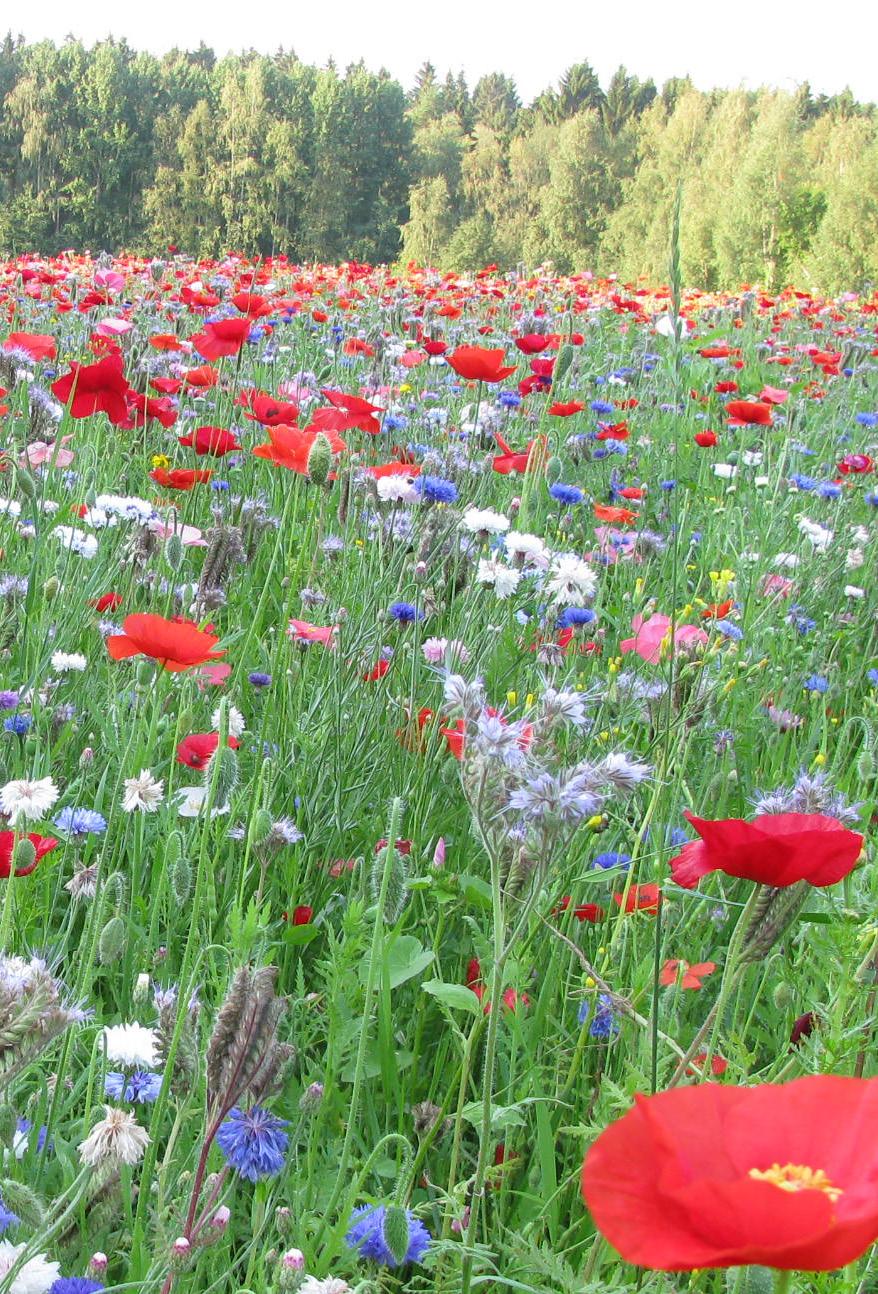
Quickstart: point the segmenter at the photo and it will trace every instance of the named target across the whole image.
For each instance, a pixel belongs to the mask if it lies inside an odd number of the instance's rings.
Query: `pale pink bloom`
[[[156,518],[148,523],[147,528],[161,539],[165,540],[176,534],[180,539],[184,547],[193,546],[208,547],[207,541],[202,537],[202,533],[198,528],[186,525],[176,526]]]
[[[760,394],[760,400],[767,403],[777,405],[781,405],[789,399],[790,392],[785,390],[765,385]]]
[[[120,318],[113,317],[103,320],[97,325],[95,330],[98,335],[109,338],[113,338],[122,336],[131,330],[134,325],[130,321]]]
[[[634,652],[647,662],[658,663],[661,657],[663,647],[670,642],[671,617],[656,612],[646,622],[640,614],[632,619],[632,627],[635,631],[635,637],[620,641],[619,651],[623,654]],[[677,624],[673,639],[675,647],[683,649],[694,647],[698,644],[706,644],[709,640],[706,632],[697,626]]]
[[[776,596],[782,598],[789,598],[794,588],[794,581],[786,577],[772,573],[768,573],[763,578],[761,585],[761,592],[763,596]]]
[[[60,441],[49,443],[42,441],[31,442],[19,458],[19,467],[35,467],[47,464],[63,468],[67,467],[74,461],[74,452],[60,448],[73,438],[72,433],[61,437]]]
[[[196,672],[199,688],[203,690],[205,685],[222,686],[232,672],[232,666],[226,662],[216,664],[203,664]]]
[[[125,286],[125,279],[119,272],[111,270],[97,270],[94,276],[94,281],[95,287],[104,287],[111,291],[121,292]]]

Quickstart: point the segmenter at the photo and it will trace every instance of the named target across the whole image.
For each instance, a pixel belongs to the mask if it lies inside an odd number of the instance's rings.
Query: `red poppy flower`
[[[460,346],[451,355],[447,356],[447,362],[459,376],[467,380],[476,380],[491,384],[500,382],[515,372],[515,366],[504,366],[503,361],[505,357],[503,350],[471,346]]]
[[[26,351],[35,362],[47,359],[52,360],[56,358],[56,346],[54,336],[47,334],[20,332],[10,333],[3,344],[3,350],[8,351],[18,349]]]
[[[563,417],[569,417],[583,411],[585,407],[584,403],[577,401],[571,401],[569,402],[554,402],[549,408],[548,412],[553,415]]]
[[[198,456],[209,455],[221,457],[231,452],[242,449],[234,434],[223,428],[210,426],[202,426],[185,436],[178,438],[180,445],[193,448]]]
[[[24,867],[16,868],[15,876],[23,876],[32,873],[38,864],[44,856],[56,848],[59,843],[57,839],[49,837],[43,837],[37,834],[28,834],[27,838],[34,847],[35,853],[33,862]],[[16,841],[16,833],[12,831],[0,831],[0,878],[5,879],[11,875],[13,855]]]
[[[295,908],[291,915],[285,913],[283,918],[289,921],[293,925],[306,925],[311,923],[313,916],[313,908],[308,905],[300,905]]]
[[[217,385],[219,378],[218,372],[209,365],[203,365],[186,371],[183,379],[186,386],[202,389],[206,389]]]
[[[122,596],[115,592],[110,592],[92,601],[88,604],[92,606],[100,613],[116,610],[121,604],[123,600]]]
[[[269,444],[261,444],[253,447],[252,454],[300,474],[306,474],[308,459],[318,432],[286,426],[267,426],[266,430],[269,437]],[[334,455],[347,448],[346,443],[334,433],[326,431]]]
[[[769,426],[773,424],[771,407],[768,403],[748,401],[731,401],[725,407],[726,414],[729,419],[728,426],[733,427],[738,427],[750,425],[764,425]]]
[[[707,1052],[700,1052],[693,1059],[693,1064],[686,1071],[687,1075],[693,1077],[701,1077],[704,1064],[707,1058]],[[715,1077],[719,1077],[728,1070],[728,1061],[721,1056],[716,1054],[711,1057],[711,1074]]]
[[[78,419],[91,416],[98,412],[105,412],[112,423],[119,426],[127,420],[129,386],[123,374],[123,362],[120,355],[112,354],[92,365],[87,365],[71,362],[70,371],[52,384],[51,391],[61,403],[67,405],[71,416]]]
[[[295,425],[301,412],[295,403],[277,399],[267,394],[253,390],[240,392],[235,404],[251,409],[243,415],[248,420],[257,422],[264,426]]]
[[[208,482],[213,474],[212,469],[173,469],[157,468],[150,472],[150,478],[165,488],[187,491],[193,489],[197,484]]]
[[[219,640],[217,636],[199,629],[195,622],[168,620],[156,614],[129,614],[122,623],[123,634],[109,636],[106,641],[109,654],[115,661],[138,655],[144,655],[153,659],[169,672],[178,672],[216,660],[226,653],[223,649],[215,650],[215,645]]]
[[[712,603],[702,610],[700,614],[702,619],[708,619],[712,618],[721,619],[725,618],[734,606],[734,599],[728,599],[720,603]]]
[[[231,298],[233,306],[250,319],[258,319],[272,313],[273,306],[263,295],[249,292],[240,292]]]
[[[634,1107],[604,1131],[588,1152],[582,1169],[582,1193],[598,1229],[629,1263],[666,1271],[760,1265],[782,1270],[832,1271],[855,1261],[878,1237],[878,1079],[860,1079],[831,1075],[812,1075],[781,1085],[761,1084],[746,1088],[709,1083],[677,1088],[648,1097],[638,1096]]]
[[[366,474],[376,479],[380,479],[398,475],[415,478],[419,475],[421,470],[420,466],[401,461],[395,461],[366,468]]]
[[[384,677],[390,666],[390,660],[382,658],[368,671],[361,676],[363,681],[377,681]]]
[[[149,338],[149,343],[153,348],[163,351],[178,351],[182,352],[191,350],[190,344],[182,339],[173,334],[155,334]]]
[[[683,989],[700,989],[703,985],[703,979],[713,973],[716,968],[715,962],[708,962],[691,964],[675,959],[665,961],[661,969],[659,983],[663,986],[670,986],[679,983]]]
[[[624,909],[626,913],[632,913],[636,911],[642,911],[652,914],[657,913],[661,902],[661,892],[658,883],[649,883],[640,885],[634,884],[630,886],[626,897],[621,893],[613,893],[612,898],[614,903],[621,908],[624,901]]]
[[[731,380],[717,382],[714,387],[714,391],[719,394],[729,394],[735,392],[739,389],[738,383]]]
[[[863,836],[846,828],[834,818],[818,814],[785,813],[759,815],[751,824],[739,818],[713,821],[698,818],[687,811],[686,817],[702,839],[687,844],[670,863],[674,883],[686,888],[694,888],[700,879],[710,871],[719,870],[731,876],[777,887],[785,887],[804,880],[817,887],[824,887],[840,880],[852,870],[862,851]]]
[[[598,441],[603,441],[611,439],[615,440],[624,441],[628,439],[631,433],[626,421],[614,424],[599,423],[601,429],[594,438]]]
[[[586,921],[592,923],[600,922],[604,918],[605,912],[601,906],[593,903],[588,903],[576,907],[573,911],[573,915],[575,919],[581,922]]]
[[[727,358],[731,356],[740,354],[740,350],[731,348],[727,343],[719,343],[719,344],[702,348],[697,352],[701,357],[710,359]]]
[[[177,747],[176,756],[176,762],[181,763],[193,769],[201,771],[206,768],[219,743],[219,734],[216,732],[191,734],[182,740]],[[230,735],[226,740],[230,749],[237,749],[239,745],[238,739]]]
[[[325,389],[321,391],[333,407],[329,409],[323,408],[314,411],[307,430],[322,431],[326,434],[335,433],[356,429],[375,435],[379,434],[381,429],[380,421],[373,415],[383,412],[383,408],[379,407],[360,397],[333,390]]]
[[[423,342],[423,348],[429,356],[439,356],[444,354],[447,349],[447,344],[443,341],[432,339],[428,339]]]
[[[872,459],[869,455],[852,453],[844,456],[837,465],[837,470],[843,474],[866,474],[871,472],[875,466]]]
[[[718,442],[718,436],[712,429],[707,431],[696,433],[694,437],[694,442],[700,447],[705,448],[715,446]]]
[[[612,524],[629,524],[638,520],[638,513],[623,507],[595,504],[594,510],[595,519]]]
[[[515,345],[524,355],[535,355],[540,353],[549,346],[549,338],[542,334],[533,333],[522,336],[515,339]]]
[[[232,318],[205,324],[204,331],[193,336],[191,340],[195,348],[204,359],[211,361],[224,357],[238,355],[250,331],[250,320],[246,318]]]

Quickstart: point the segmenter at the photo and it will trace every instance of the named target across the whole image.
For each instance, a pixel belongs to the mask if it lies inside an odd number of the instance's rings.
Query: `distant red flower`
[[[367,474],[375,479],[379,479],[398,475],[415,478],[419,475],[421,470],[420,466],[401,461],[394,461],[365,469]]]
[[[152,398],[129,389],[127,393],[128,408],[129,412],[125,424],[126,429],[146,427],[147,423],[152,420],[158,421],[163,428],[170,428],[177,421],[178,411],[169,398]]]
[[[308,905],[300,905],[295,908],[291,915],[285,914],[285,918],[294,926],[307,925],[311,923],[313,916],[313,908]]]
[[[71,363],[70,371],[52,384],[51,391],[61,403],[67,405],[72,418],[83,418],[91,416],[98,412],[105,412],[111,422],[117,425],[123,424],[129,415],[127,398],[129,387],[123,373],[123,362],[120,355],[112,354],[92,365],[83,365],[75,362]]]
[[[296,642],[316,643],[333,649],[338,626],[318,626],[296,619],[290,619],[287,633]]]
[[[490,384],[499,383],[515,372],[515,365],[504,366],[503,361],[505,357],[502,349],[493,349],[471,346],[459,346],[446,360],[458,375],[466,380],[476,380]]]
[[[714,618],[717,619],[722,619],[726,617],[734,606],[734,599],[728,599],[720,603],[714,603],[710,604],[700,612],[701,618],[706,619]]]
[[[661,902],[661,892],[658,883],[648,883],[640,885],[634,884],[630,886],[626,897],[621,893],[613,893],[612,898],[614,903],[620,908],[624,905],[625,912],[630,913],[637,911],[643,911],[652,914],[657,913]]]
[[[219,378],[218,372],[209,365],[203,365],[187,370],[182,378],[186,386],[202,389],[207,389],[217,385]]]
[[[818,1022],[815,1013],[809,1012],[798,1017],[795,1021],[792,1028],[790,1036],[790,1042],[792,1046],[797,1046],[802,1039],[811,1035]]]
[[[311,430],[285,426],[267,426],[266,430],[269,437],[269,443],[255,446],[252,451],[253,455],[262,458],[300,474],[305,474],[310,453],[318,433]],[[325,432],[330,441],[332,451],[335,455],[347,448],[346,443],[333,432]]]
[[[710,1071],[714,1077],[719,1077],[728,1070],[728,1061],[721,1056],[716,1054],[711,1057]],[[687,1067],[687,1076],[700,1077],[707,1057],[707,1052],[700,1052],[693,1059],[692,1066]]]
[[[569,417],[581,412],[585,407],[584,403],[577,401],[571,401],[569,402],[554,402],[549,408],[548,412],[552,415],[563,417]]]
[[[844,456],[837,465],[837,470],[843,474],[866,474],[872,472],[874,468],[874,461],[869,455],[852,453]]]
[[[360,397],[329,389],[323,389],[323,394],[333,408],[321,408],[313,411],[308,429],[312,431],[322,431],[326,434],[343,432],[348,430],[357,429],[376,436],[381,430],[380,422],[374,415],[385,410]]]
[[[771,407],[768,403],[748,401],[732,401],[725,405],[725,411],[728,418],[730,427],[737,427],[749,425],[763,425],[770,426],[773,422]]]
[[[195,348],[205,360],[214,361],[220,358],[238,355],[250,332],[250,320],[246,318],[232,318],[205,324],[203,332],[194,335],[191,340]]]
[[[717,382],[714,387],[714,391],[719,394],[729,394],[735,392],[739,389],[738,383],[731,380]]]
[[[122,603],[124,598],[119,594],[114,592],[110,592],[89,603],[100,613],[116,610]]]
[[[176,754],[176,762],[183,764],[193,769],[201,771],[206,768],[212,756],[218,748],[219,736],[218,732],[190,734],[178,744]],[[230,735],[227,740],[229,748],[237,749],[239,745],[238,739]]]
[[[701,357],[713,359],[720,358],[727,358],[731,356],[740,354],[740,350],[731,348],[727,343],[720,343],[715,345],[705,347],[700,349],[698,353]]]
[[[707,962],[691,964],[674,959],[665,961],[660,971],[659,982],[662,986],[669,986],[679,984],[684,989],[699,989],[703,986],[702,979],[713,973],[716,968],[715,962]]]
[[[598,441],[603,441],[611,439],[620,441],[624,441],[628,439],[631,434],[626,421],[613,424],[599,424],[601,429],[594,438]]]
[[[542,334],[533,333],[522,336],[515,339],[515,345],[524,355],[532,355],[539,354],[549,346],[549,338]]]
[[[695,434],[694,439],[695,443],[700,447],[705,448],[715,446],[718,442],[718,436],[713,430],[707,430]]]
[[[207,483],[213,474],[212,469],[173,469],[157,468],[150,472],[150,478],[163,487],[177,490],[186,491],[193,489],[197,484]]]
[[[423,342],[423,348],[429,356],[439,356],[444,354],[447,350],[447,344],[443,341],[432,339],[428,339]]]
[[[225,654],[224,649],[214,650],[219,637],[203,631],[193,622],[168,620],[156,614],[134,614],[126,617],[122,624],[123,634],[109,636],[106,641],[109,654],[116,661],[141,654],[154,659],[165,669],[171,672],[178,672],[216,660]]]
[[[3,343],[3,350],[8,351],[17,349],[26,351],[34,361],[38,362],[47,359],[52,360],[56,358],[57,351],[54,336],[47,334],[20,332],[10,333]]]
[[[57,839],[49,837],[43,837],[37,834],[28,834],[27,838],[34,847],[35,855],[33,862],[24,867],[20,867],[15,870],[15,876],[24,876],[33,872],[43,857],[56,848],[59,843]],[[0,878],[4,879],[9,878],[12,871],[13,856],[16,840],[22,838],[13,831],[0,831]]]
[[[362,675],[363,681],[377,681],[384,677],[390,666],[390,660],[383,658],[378,660],[373,667]]]
[[[638,513],[624,507],[595,504],[593,508],[595,519],[612,524],[630,524],[638,520]]]
[[[587,903],[576,907],[573,911],[573,916],[577,921],[595,923],[600,922],[605,917],[605,910],[599,905],[592,903]]]
[[[260,294],[245,292],[240,292],[231,298],[233,305],[250,319],[257,319],[272,313],[273,307],[266,297]]]
[[[685,816],[701,839],[687,844],[670,862],[673,881],[684,888],[694,888],[703,876],[714,870],[721,870],[727,875],[777,887],[786,887],[804,880],[817,887],[835,884],[852,870],[862,852],[863,836],[846,828],[834,818],[818,814],[785,813],[759,815],[752,823],[737,818],[713,821],[699,818],[688,812]]]
[[[290,426],[296,424],[300,411],[295,403],[277,399],[267,394],[253,390],[240,392],[235,403],[251,410],[243,415],[248,420],[257,422],[264,426],[274,426],[281,425]]]
[[[223,428],[211,426],[202,426],[185,436],[177,438],[181,446],[192,447],[199,456],[208,455],[221,457],[233,451],[240,450],[241,446],[234,434]]]
[[[635,1106],[602,1133],[587,1153],[582,1170],[582,1193],[598,1229],[627,1262],[665,1272],[758,1265],[781,1270],[834,1271],[856,1260],[878,1237],[878,1079],[859,1079],[833,1075],[813,1075],[784,1084],[743,1087],[705,1083],[637,1097]]]

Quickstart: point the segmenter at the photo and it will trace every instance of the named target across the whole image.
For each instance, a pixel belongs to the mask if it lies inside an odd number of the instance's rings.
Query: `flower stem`
[[[775,1270],[774,1275],[774,1294],[788,1294],[791,1288],[793,1272],[785,1270]]]

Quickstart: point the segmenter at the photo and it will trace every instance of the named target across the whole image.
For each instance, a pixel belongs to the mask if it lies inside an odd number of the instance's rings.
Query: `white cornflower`
[[[208,788],[202,785],[178,789],[175,795],[178,805],[178,815],[186,818],[196,818],[204,808],[208,793]],[[211,817],[229,814],[231,806],[227,802],[224,806],[213,807]]]
[[[0,811],[10,817],[14,826],[24,821],[36,821],[45,817],[56,802],[60,793],[50,776],[33,781],[24,779],[12,780],[0,789]]]
[[[399,501],[409,503],[416,501],[418,496],[411,479],[401,475],[390,475],[377,480],[376,488],[379,499],[386,502],[395,502]]]
[[[246,730],[246,723],[240,711],[235,706],[229,706],[227,715],[228,735],[238,739]],[[219,732],[221,708],[217,707],[212,714],[211,723],[214,731]]]
[[[163,799],[163,781],[154,778],[150,770],[145,769],[140,772],[139,777],[125,779],[122,806],[124,811],[130,813],[138,810],[148,813],[155,812]]]
[[[79,653],[66,653],[58,651],[54,653],[51,658],[52,669],[58,673],[75,672],[81,672],[85,670],[87,665],[87,660],[85,656]]]
[[[774,558],[772,564],[776,567],[783,569],[794,569],[798,567],[800,563],[798,556],[791,553],[780,552]]]
[[[491,534],[499,534],[507,532],[511,523],[504,515],[489,509],[480,509],[471,506],[464,512],[461,526],[472,533],[485,532]]]
[[[582,607],[593,598],[597,589],[597,578],[591,566],[574,554],[563,554],[555,559],[550,578],[546,584],[545,589],[558,605]]]
[[[23,1265],[8,1288],[8,1294],[45,1294],[60,1276],[60,1263],[48,1261],[45,1254],[40,1254],[29,1260]],[[27,1246],[27,1241],[16,1245],[5,1239],[0,1241],[0,1283],[5,1284],[5,1278]]]
[[[862,599],[865,595],[865,590],[858,586],[850,585],[846,585],[844,589],[845,596],[857,599]]]
[[[157,1039],[155,1030],[136,1023],[128,1023],[104,1028],[103,1035],[108,1060],[118,1064],[127,1065],[140,1069],[153,1069],[157,1063],[156,1051]]]
[[[299,1287],[299,1294],[349,1294],[350,1288],[349,1284],[342,1279],[329,1276],[321,1279],[314,1276],[308,1275]]]
[[[498,598],[503,599],[510,597],[517,587],[521,578],[520,571],[507,566],[495,558],[479,560],[477,575],[478,582],[493,587]]]
[[[146,1130],[137,1124],[134,1114],[105,1104],[105,1117],[98,1122],[78,1148],[82,1165],[90,1167],[122,1164],[135,1165],[142,1159],[150,1139]]]
[[[510,531],[505,535],[504,544],[509,558],[513,560],[520,559],[520,564],[544,570],[548,568],[550,555],[544,540],[538,536],[522,532]]]
[[[58,539],[64,548],[68,549],[89,560],[95,556],[98,550],[98,542],[95,537],[75,528],[61,525],[56,527],[52,532],[52,536]]]
[[[21,513],[21,504],[16,500],[4,498],[0,498],[0,515],[5,514],[15,518],[19,517]]]
[[[809,540],[816,552],[825,552],[833,538],[834,532],[828,529],[804,516],[799,516],[798,521],[798,529]]]

